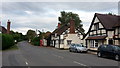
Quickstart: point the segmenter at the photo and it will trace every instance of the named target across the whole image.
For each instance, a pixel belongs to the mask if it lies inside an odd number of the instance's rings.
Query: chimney
[[[58,22],[58,29],[61,25],[60,22],[59,24]]]
[[[74,34],[75,32],[75,23],[73,19],[71,19],[70,22],[70,34]]]
[[[11,23],[8,19],[7,26],[7,34],[11,33],[10,32],[10,25]]]

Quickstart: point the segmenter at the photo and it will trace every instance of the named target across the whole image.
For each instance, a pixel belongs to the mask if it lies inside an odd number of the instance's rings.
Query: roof
[[[114,30],[114,27],[120,26],[120,16],[115,15],[103,14],[95,13],[94,17],[93,18],[92,22],[88,31],[83,38],[84,39],[90,31],[92,27],[92,26],[94,23],[95,18],[97,17],[98,18],[100,22],[106,30]]]
[[[56,34],[60,35],[69,28],[68,24],[65,24],[60,27],[54,30],[52,33],[53,34],[58,33]]]
[[[114,27],[120,27],[120,16],[118,16],[118,23],[115,24]]]
[[[106,38],[106,36],[91,36],[87,37],[87,40],[102,40]]]
[[[118,24],[120,24],[118,21],[118,17],[120,16],[106,14],[101,14],[95,13],[95,17],[97,17],[102,25],[106,28],[104,29],[109,29],[107,30],[112,29],[113,29],[114,26]]]
[[[58,33],[56,34],[59,35],[60,35],[67,30],[70,26],[70,25],[66,23],[67,24],[65,24],[58,28],[53,31],[52,34]],[[76,28],[76,30],[78,30],[82,35],[86,35],[85,34]]]
[[[7,33],[7,29],[5,27],[1,26],[0,27],[0,31],[3,33]]]

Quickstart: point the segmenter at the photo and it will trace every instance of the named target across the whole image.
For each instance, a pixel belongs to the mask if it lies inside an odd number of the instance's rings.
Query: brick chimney
[[[58,29],[61,25],[60,22],[59,24],[58,22]]]
[[[11,33],[10,32],[10,25],[11,23],[8,19],[7,26],[7,34]]]
[[[70,22],[70,34],[74,34],[75,32],[75,23],[73,19],[71,19]]]

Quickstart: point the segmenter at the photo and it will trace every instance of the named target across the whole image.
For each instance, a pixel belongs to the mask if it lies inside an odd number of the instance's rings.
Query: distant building
[[[0,33],[7,34],[11,33],[10,32],[10,26],[11,22],[8,20],[7,25],[7,29],[3,26],[0,25]]]
[[[105,14],[103,14],[95,13],[94,17],[92,21],[89,29],[87,33],[84,38],[84,44],[87,45],[88,48],[92,50],[96,50],[100,45],[105,44],[109,44],[120,45],[120,21],[118,21],[118,18],[120,18],[120,16]]]
[[[83,37],[84,33],[79,30],[80,29],[75,28],[75,24],[74,19],[73,21],[71,18],[70,23],[62,25],[59,23],[58,24],[58,28],[53,31],[50,38],[51,38],[50,45],[51,46],[55,47],[56,48],[68,49],[70,44],[72,43],[76,43],[81,44],[79,43],[83,44],[83,41],[81,40]]]

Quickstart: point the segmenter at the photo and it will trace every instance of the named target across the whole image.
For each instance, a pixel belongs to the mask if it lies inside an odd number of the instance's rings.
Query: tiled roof
[[[69,28],[68,24],[65,24],[60,27],[54,30],[52,33],[53,34],[58,33],[56,34],[60,35]]]
[[[97,16],[101,23],[105,28],[106,29],[114,29],[112,28],[119,24],[120,26],[120,22],[118,21],[118,17],[120,16],[106,14],[101,14],[95,13],[95,16]]]
[[[3,33],[7,33],[7,29],[5,27],[1,26],[0,27],[0,31]]]

